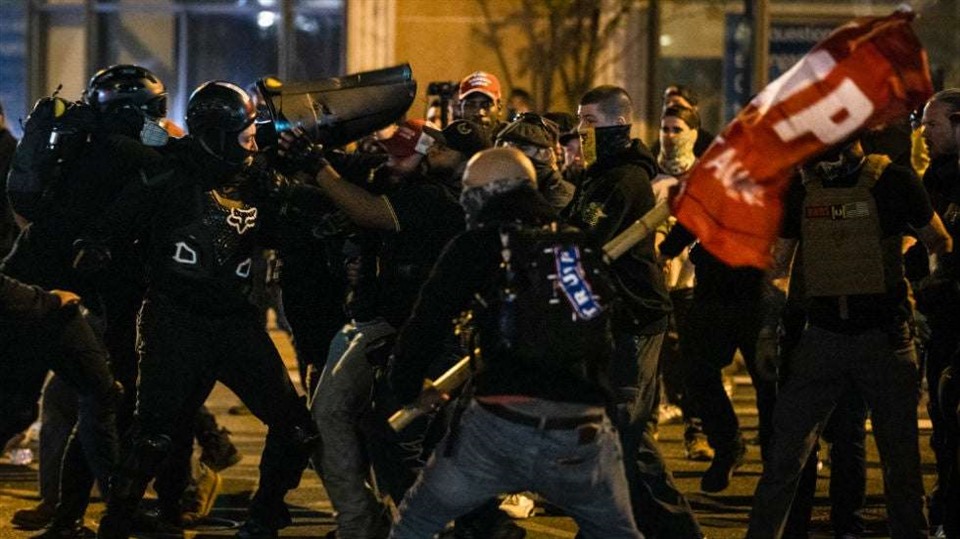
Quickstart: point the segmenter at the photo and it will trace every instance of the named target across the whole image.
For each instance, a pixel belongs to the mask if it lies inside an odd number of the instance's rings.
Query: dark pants
[[[944,475],[939,478],[943,508],[953,508],[944,512],[942,523],[948,538],[953,539],[960,538],[960,512],[955,509],[960,506],[960,347],[955,352],[950,365],[944,369],[938,384],[938,394],[939,408],[943,422],[943,455],[949,458],[942,469],[937,470]]]
[[[125,531],[150,479],[156,474],[163,459],[172,451],[180,451],[192,436],[192,420],[218,380],[230,388],[269,429],[260,465],[260,482],[250,506],[250,516],[271,527],[279,528],[289,524],[291,518],[283,501],[286,492],[298,485],[309,454],[306,442],[313,438],[311,418],[291,382],[281,359],[255,310],[231,317],[209,317],[183,310],[158,294],[145,301],[140,316],[138,346],[140,361],[137,407],[134,425],[125,437],[113,492],[101,528],[108,522],[111,535],[119,535]]]
[[[312,396],[327,359],[330,342],[347,322],[343,306],[346,293],[346,287],[343,276],[330,271],[326,263],[330,259],[323,244],[315,240],[298,246],[292,254],[283,254],[280,283],[284,313],[291,328],[302,384],[308,395]]]
[[[110,357],[110,370],[123,389],[123,397],[117,403],[117,432],[122,435],[131,427],[136,400],[137,362],[136,345],[136,319],[144,290],[137,282],[125,280],[114,270],[103,278],[106,282],[99,286],[102,319],[97,324]],[[41,482],[48,467],[57,469],[56,475],[59,480],[59,502],[54,523],[61,525],[69,525],[83,517],[89,504],[91,489],[95,479],[99,480],[103,494],[108,490],[103,473],[92,470],[86,465],[83,455],[87,446],[83,436],[72,436],[68,438],[47,440],[46,445],[61,444],[62,459],[46,464],[41,460]],[[189,473],[189,454],[158,477],[157,490],[164,493],[162,501],[179,500],[182,494],[175,485],[179,485],[184,473]],[[106,469],[108,474],[112,472],[117,462],[111,461]],[[60,468],[67,472],[61,475]]]
[[[78,418],[79,398],[77,391],[58,376],[51,376],[44,387],[41,399],[41,425],[39,443],[39,487],[41,500],[55,507],[60,501],[61,468],[65,451],[71,434],[76,426]]]
[[[653,437],[654,414],[659,402],[658,368],[660,351],[664,338],[663,334],[639,336],[620,333],[615,335],[616,350],[611,369],[611,384],[615,388],[617,400],[614,421],[619,433],[624,455],[624,464],[634,516],[639,529],[647,536],[683,539],[701,537],[701,532],[688,502],[673,482],[673,478]]]
[[[723,387],[722,369],[731,364],[738,348],[743,356],[757,395],[757,407],[759,415],[759,436],[762,453],[766,456],[766,448],[772,432],[772,417],[776,394],[775,382],[765,380],[757,374],[756,355],[756,343],[761,324],[760,309],[756,302],[745,301],[733,303],[696,302],[689,314],[683,353],[690,365],[687,371],[687,394],[691,413],[700,418],[709,442],[718,454],[734,454],[742,443],[738,419],[732,404]]]
[[[942,524],[947,514],[955,512],[946,505],[944,493],[951,488],[948,479],[951,468],[956,467],[956,455],[951,453],[948,425],[950,410],[941,409],[941,399],[937,397],[937,390],[943,373],[950,363],[951,359],[960,347],[960,334],[957,329],[960,325],[960,319],[941,320],[931,318],[931,337],[926,350],[925,375],[930,396],[928,403],[928,413],[932,423],[932,433],[930,441],[937,462],[937,480],[930,497],[930,519],[932,524],[937,525]]]
[[[774,420],[775,431],[768,460],[755,495],[747,538],[774,539],[781,537],[802,471],[828,418],[843,394],[852,384],[862,396],[871,410],[875,437],[881,457],[891,534],[894,539],[927,537],[927,525],[923,510],[923,490],[918,442],[917,407],[919,397],[916,356],[909,328],[904,324],[884,331],[877,329],[854,335],[840,334],[814,326],[807,327],[790,361],[790,376],[778,398]]]
[[[866,530],[862,513],[866,502],[866,431],[865,424],[868,413],[865,401],[852,385],[843,392],[822,433],[822,439],[830,444],[829,450],[831,465],[829,492],[831,507],[830,518],[834,534],[838,537],[844,534],[860,535]],[[800,480],[784,533],[784,537],[790,539],[807,539],[816,490],[818,455],[814,450],[808,459]]]
[[[4,328],[0,337],[0,349],[5,350],[0,360],[0,369],[4,374],[0,379],[0,439],[5,441],[28,426],[36,418],[38,397],[48,370],[53,370],[57,377],[79,394],[78,435],[87,448],[80,459],[104,481],[116,457],[117,445],[114,381],[106,362],[107,354],[87,322],[75,308],[68,307],[49,320]]]

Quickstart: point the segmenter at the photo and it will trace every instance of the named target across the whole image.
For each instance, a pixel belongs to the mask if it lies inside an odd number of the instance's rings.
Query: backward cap
[[[424,127],[424,131],[436,141],[452,149],[462,153],[468,158],[480,151],[491,147],[491,143],[485,130],[475,123],[467,120],[458,120],[453,122],[441,131],[428,125]]]

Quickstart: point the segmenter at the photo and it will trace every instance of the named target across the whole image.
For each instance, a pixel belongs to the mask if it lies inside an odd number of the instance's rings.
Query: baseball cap
[[[479,92],[489,97],[495,101],[501,100],[501,88],[500,83],[497,77],[489,73],[482,71],[477,71],[467,76],[461,80],[459,87],[459,100],[463,100],[471,94]]]
[[[573,114],[562,112],[546,112],[543,117],[556,123],[559,130],[559,136],[558,140],[561,145],[565,144],[575,138],[579,138],[579,133],[577,129],[578,120]]]
[[[427,150],[433,142],[429,135],[424,134],[425,119],[410,119],[399,124],[393,134],[389,137],[384,139],[380,139],[379,142],[386,152],[394,157],[403,158],[411,156],[415,153],[426,154]]]
[[[452,149],[462,153],[468,158],[478,152],[491,147],[492,145],[485,131],[476,123],[466,120],[458,120],[451,123],[441,131],[428,125],[424,127],[424,131],[436,141]]]
[[[503,128],[497,136],[497,141],[507,141],[521,144],[532,145],[544,148],[553,148],[558,140],[559,131],[555,123],[539,115],[529,113],[525,113],[516,120]]]

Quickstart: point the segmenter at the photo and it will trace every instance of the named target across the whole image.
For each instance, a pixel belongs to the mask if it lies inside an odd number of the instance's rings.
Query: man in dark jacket
[[[952,491],[955,500],[960,496],[960,487],[950,480],[951,468],[957,468],[956,447],[958,436],[948,425],[955,422],[954,410],[940,408],[945,395],[937,396],[943,372],[960,351],[960,336],[956,330],[960,325],[960,300],[957,282],[960,277],[960,265],[957,254],[950,254],[942,263],[940,272],[923,280],[917,288],[918,307],[928,318],[931,330],[926,367],[926,377],[930,395],[928,409],[933,427],[931,443],[937,459],[938,479],[929,501],[930,520],[933,526],[944,524],[953,528],[952,533],[960,533],[960,520],[947,502],[948,493]],[[960,88],[950,88],[942,91],[933,96],[924,108],[923,119],[923,136],[929,150],[931,162],[923,177],[923,182],[935,210],[942,218],[949,232],[956,237],[960,232],[960,169],[958,165],[958,153],[960,149],[955,133],[960,107]]]
[[[496,141],[497,146],[515,147],[525,154],[532,162],[537,173],[537,186],[542,195],[559,211],[564,209],[572,198],[575,188],[573,184],[564,179],[560,172],[555,149],[559,143],[559,127],[552,121],[534,113],[523,113],[515,120],[504,127],[498,135]]]
[[[81,407],[90,411],[80,416],[92,423],[90,431],[95,438],[109,438],[98,447],[115,448],[114,400],[116,396],[113,378],[107,366],[107,354],[82,315],[78,296],[70,292],[55,290],[48,292],[38,287],[27,285],[0,273],[0,351],[0,369],[4,374],[0,380],[0,444],[5,444],[13,435],[26,429],[36,417],[38,396],[48,370],[52,369],[81,394]]]
[[[463,215],[450,186],[421,174],[421,166],[433,140],[424,131],[425,121],[413,118],[398,125],[390,137],[379,140],[389,156],[387,163],[373,174],[376,192],[347,181],[333,168],[325,166],[316,175],[317,185],[355,225],[364,229],[365,256],[351,257],[348,274],[352,284],[347,309],[352,320],[332,339],[327,362],[310,406],[323,441],[313,460],[323,470],[322,479],[337,514],[337,537],[345,539],[367,539],[385,536],[389,520],[385,509],[369,487],[370,459],[379,475],[376,483],[398,501],[415,478],[409,466],[393,466],[399,461],[406,463],[416,457],[396,451],[395,458],[377,458],[367,446],[375,446],[378,451],[393,451],[400,445],[392,440],[377,440],[378,444],[366,444],[361,432],[366,430],[367,438],[384,437],[383,421],[361,421],[369,417],[377,351],[388,352],[396,331],[409,315],[418,292],[445,243],[462,229]],[[446,129],[467,128],[475,124],[460,121]]]
[[[652,434],[659,397],[658,370],[659,355],[667,325],[670,302],[661,271],[655,259],[653,237],[649,236],[612,264],[614,277],[625,304],[616,314],[614,321],[615,354],[610,378],[617,394],[617,416],[614,421],[620,432],[634,515],[640,529],[646,534],[665,537],[694,538],[702,534],[686,500],[674,485]],[[654,158],[640,140],[630,138],[631,99],[621,87],[600,86],[586,93],[581,100],[578,112],[587,168],[582,182],[564,213],[568,223],[585,230],[595,243],[602,246],[654,207],[656,200],[649,180],[657,173]]]
[[[450,320],[472,306],[477,323],[482,360],[474,379],[472,398],[400,506],[400,517],[389,537],[398,539],[432,537],[450,520],[479,506],[500,492],[533,489],[574,516],[586,538],[637,538],[620,459],[616,456],[618,441],[604,410],[607,399],[606,369],[612,351],[607,314],[612,299],[600,276],[582,268],[597,268],[577,259],[578,272],[568,272],[577,256],[588,257],[587,251],[557,247],[546,251],[552,262],[539,265],[553,276],[535,275],[529,262],[543,256],[542,242],[522,243],[523,231],[532,232],[556,220],[557,215],[535,189],[535,173],[528,159],[519,150],[502,148],[481,152],[468,164],[461,200],[468,217],[468,230],[450,242],[423,288],[414,312],[398,338],[390,378],[400,401],[410,403],[417,398],[427,368],[452,332]],[[535,301],[537,288],[555,292],[557,301]],[[525,296],[512,306],[503,294],[510,291]],[[537,324],[546,325],[543,332],[514,331]],[[575,302],[571,287],[586,293]]]
[[[0,192],[5,193],[6,189],[6,178],[16,146],[17,141],[6,126],[6,119],[2,103],[0,103],[0,188]],[[1,196],[0,201],[0,258],[4,257],[9,251],[19,231],[6,196]]]
[[[192,418],[218,380],[230,387],[269,428],[260,466],[261,479],[250,505],[250,517],[238,532],[237,537],[277,537],[277,530],[290,524],[291,518],[283,499],[287,491],[298,486],[316,431],[263,324],[257,308],[250,302],[253,257],[258,256],[280,218],[298,212],[290,201],[310,195],[304,190],[293,196],[294,186],[271,170],[253,164],[256,110],[248,95],[235,84],[213,80],[195,90],[188,103],[186,120],[191,134],[171,147],[169,160],[142,174],[142,181],[128,186],[105,216],[79,244],[83,248],[77,258],[79,267],[107,258],[106,247],[141,238],[150,249],[145,258],[150,282],[138,324],[139,371],[135,425],[126,433],[107,508],[98,531],[100,538],[125,538],[130,534],[134,512],[163,459],[182,444],[189,432],[177,426]]]

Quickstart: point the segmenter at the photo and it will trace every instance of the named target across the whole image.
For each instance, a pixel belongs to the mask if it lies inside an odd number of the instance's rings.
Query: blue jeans
[[[348,539],[365,539],[376,536],[386,511],[370,487],[370,464],[361,430],[361,418],[370,412],[372,394],[374,387],[374,370],[367,358],[368,346],[393,335],[396,330],[382,318],[368,323],[346,324],[331,342],[328,357],[311,403],[311,413],[321,435],[322,442],[313,458],[331,502],[337,513],[338,537]]]
[[[620,448],[616,433],[606,417],[601,424],[587,427],[599,428],[596,437],[581,443],[582,429],[542,430],[503,419],[485,410],[472,401],[461,419],[458,437],[452,441],[448,435],[433,454],[415,485],[408,492],[400,507],[400,516],[390,535],[391,539],[426,539],[441,531],[447,522],[477,507],[501,493],[528,491],[537,492],[562,509],[576,521],[584,537],[597,539],[640,538],[631,513]],[[452,451],[447,451],[447,445],[453,443]]]

